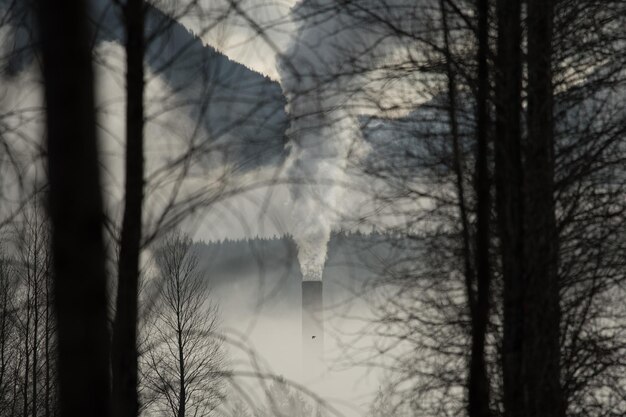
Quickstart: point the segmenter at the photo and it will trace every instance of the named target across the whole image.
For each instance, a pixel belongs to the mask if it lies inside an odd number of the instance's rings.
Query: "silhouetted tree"
[[[498,35],[497,40],[497,55],[495,65],[495,97],[496,119],[495,161],[496,201],[503,284],[503,331],[502,348],[503,404],[506,417],[525,416],[522,371],[524,304],[523,306],[524,283],[523,240],[523,188],[521,144],[522,47],[521,4],[519,0],[500,0],[496,2]]]
[[[38,28],[41,49],[46,110],[46,142],[49,192],[48,210],[50,218],[54,284],[54,296],[58,335],[58,364],[59,412],[62,417],[95,416],[109,417],[110,361],[105,263],[103,239],[103,217],[95,123],[93,73],[86,3],[72,0],[59,2],[40,1],[36,3],[39,24]]]
[[[478,0],[476,5],[477,19],[476,37],[477,47],[477,68],[475,93],[476,101],[476,117],[475,134],[476,140],[474,184],[476,204],[475,259],[474,263],[476,271],[475,297],[468,288],[468,302],[470,306],[472,339],[469,369],[468,411],[469,417],[487,417],[491,416],[490,405],[490,387],[486,355],[486,339],[490,320],[491,284],[492,277],[490,248],[491,244],[490,224],[491,220],[491,188],[490,173],[489,142],[492,132],[489,114],[490,100],[489,58],[490,53],[489,42],[489,24],[490,6],[488,0]]]
[[[555,211],[554,186],[555,171],[554,166],[554,104],[552,83],[554,10],[555,5],[552,0],[529,0],[528,5],[527,28],[527,57],[528,75],[527,98],[527,139],[525,148],[524,167],[525,217],[526,221],[524,250],[525,280],[523,308],[519,313],[524,315],[522,373],[526,415],[552,417],[564,417],[566,409],[561,387],[561,327],[560,288],[558,274],[558,234]]]
[[[147,409],[175,417],[210,415],[223,399],[222,383],[226,373],[222,343],[218,333],[218,309],[210,300],[206,275],[199,267],[198,253],[194,252],[190,238],[175,231],[167,235],[156,251],[155,258],[158,269],[157,283],[161,288],[153,320],[147,327],[147,350],[143,353],[142,368],[143,382]]]
[[[112,339],[112,394],[114,415],[121,417],[133,417],[138,414],[139,408],[137,389],[138,359],[137,345],[139,266],[142,241],[142,210],[144,179],[144,153],[143,149],[144,115],[144,0],[129,0],[119,6],[122,10],[125,33],[126,70],[126,140],[124,198],[124,207],[118,263],[118,275],[116,305]]]

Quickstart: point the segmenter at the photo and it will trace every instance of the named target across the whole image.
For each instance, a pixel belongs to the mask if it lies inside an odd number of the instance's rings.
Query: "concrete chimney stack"
[[[314,377],[322,374],[324,370],[324,335],[322,281],[318,280],[312,281],[304,280],[302,283],[302,326],[303,348],[303,368],[305,377]]]

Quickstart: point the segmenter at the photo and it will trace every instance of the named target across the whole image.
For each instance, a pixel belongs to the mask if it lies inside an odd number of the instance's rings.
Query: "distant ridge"
[[[176,95],[177,104],[188,111],[192,118],[200,122],[212,144],[212,149],[219,149],[221,161],[236,165],[240,170],[247,170],[270,163],[278,163],[284,156],[285,133],[288,123],[285,108],[286,102],[279,84],[268,77],[232,60],[211,46],[205,44],[202,39],[180,23],[154,6],[148,6],[146,13],[146,38],[150,40],[146,53],[146,60],[151,72],[164,78]],[[104,40],[120,42],[123,38],[123,30],[114,8],[107,0],[99,0],[101,8],[93,14],[98,17],[96,43]]]
[[[192,248],[199,257],[199,267],[207,272],[207,277],[216,289],[230,288],[231,291],[241,290],[241,285],[255,289],[260,286],[264,294],[272,294],[277,291],[287,294],[291,300],[297,300],[301,295],[302,276],[297,256],[297,246],[290,236],[286,235],[281,237],[228,240],[217,242],[194,242]],[[415,243],[403,237],[384,233],[334,232],[331,237],[328,248],[328,257],[324,269],[324,277],[328,300],[337,300],[363,288],[384,275],[388,265],[395,264],[397,260],[404,259],[409,252],[413,253],[416,248]]]
[[[267,164],[280,163],[284,157],[285,133],[288,123],[285,107],[286,102],[279,84],[270,78],[232,60],[214,48],[205,44],[201,39],[172,17],[148,3],[146,10],[146,37],[149,41],[146,52],[146,62],[151,73],[161,76],[175,94],[172,98],[176,107],[188,113],[191,119],[197,121],[211,147],[213,158],[245,171]],[[6,13],[11,5],[13,30],[10,36],[10,45],[5,46],[1,64],[8,77],[21,73],[32,62],[34,49],[33,41],[34,27],[32,13],[25,1],[12,6],[8,0],[0,0],[0,6]],[[124,32],[118,8],[109,0],[96,0],[92,3],[93,43],[94,47],[105,41],[123,44]]]

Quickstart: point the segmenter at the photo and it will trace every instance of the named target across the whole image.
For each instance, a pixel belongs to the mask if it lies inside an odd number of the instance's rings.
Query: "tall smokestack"
[[[323,290],[322,281],[318,280],[312,281],[302,280],[302,326],[303,348],[303,364],[304,376],[308,378],[322,374],[324,370],[324,363],[323,359],[324,347],[323,299],[322,290]]]

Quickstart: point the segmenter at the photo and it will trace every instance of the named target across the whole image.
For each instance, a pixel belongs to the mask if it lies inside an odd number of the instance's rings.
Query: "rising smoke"
[[[421,12],[420,6],[406,0],[366,0],[339,2],[335,0],[302,0],[292,11],[292,17],[298,29],[287,51],[279,61],[278,70],[291,122],[288,132],[289,154],[286,164],[287,177],[295,182],[291,191],[293,210],[292,234],[298,246],[299,258],[304,280],[320,280],[326,257],[327,243],[331,232],[347,214],[359,212],[362,207],[354,193],[346,193],[347,186],[370,187],[374,178],[367,179],[359,169],[359,162],[368,154],[370,147],[362,138],[360,117],[368,115],[399,117],[410,112],[415,104],[424,99],[417,90],[413,72],[408,74],[401,63],[416,59],[416,53],[401,35]],[[398,23],[399,35],[389,30],[386,22]]]
[[[348,161],[361,159],[368,151],[362,139],[356,114],[350,112],[351,77],[339,76],[342,63],[346,58],[345,54],[334,46],[341,44],[338,30],[345,22],[332,10],[333,16],[325,16],[320,10],[320,2],[304,1],[292,11],[301,27],[279,66],[282,87],[288,102],[287,108],[291,122],[288,132],[288,156],[285,167],[288,178],[294,182],[292,187],[293,219],[292,233],[298,248],[298,256],[304,281],[321,280],[331,232],[340,219],[346,188],[349,183]]]

